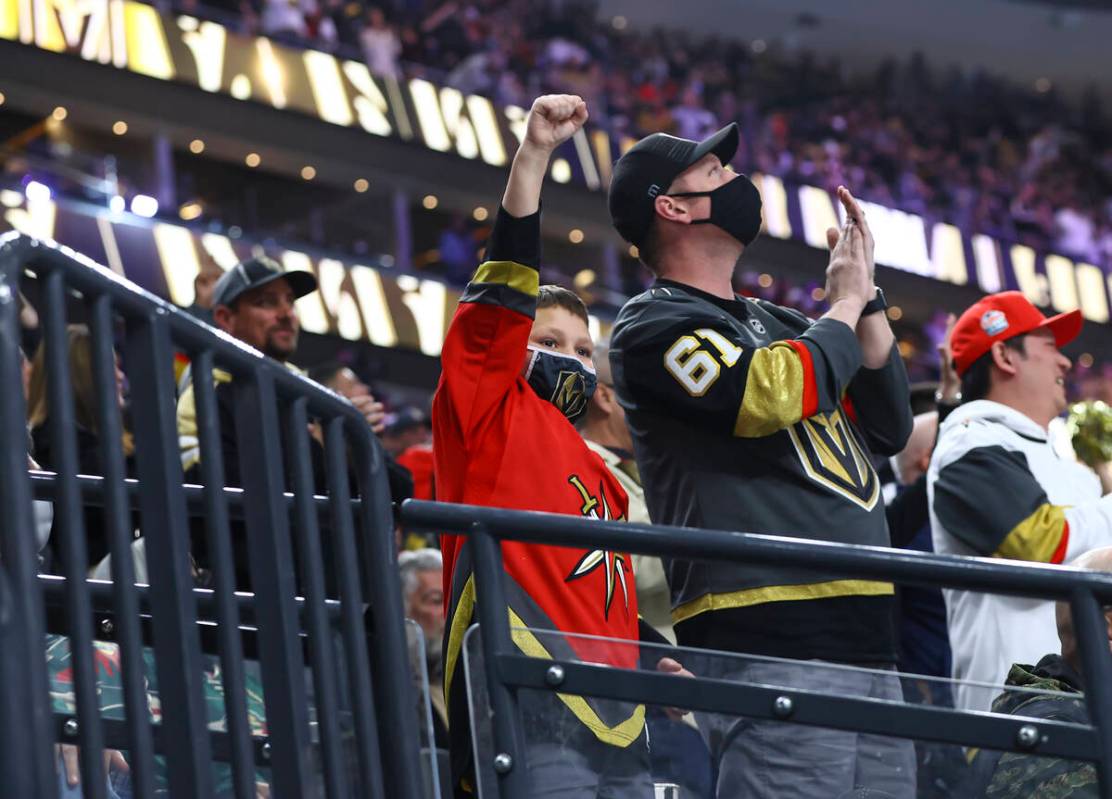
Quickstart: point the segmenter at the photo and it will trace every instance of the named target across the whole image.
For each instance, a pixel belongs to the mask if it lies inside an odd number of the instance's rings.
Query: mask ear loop
[[[540,351],[532,348],[528,348],[531,354],[526,369],[524,376],[527,382],[530,378],[533,370],[540,356]]]
[[[677,198],[702,197],[711,197],[715,191],[684,192],[674,193],[663,195],[668,197]],[[690,225],[703,224],[708,224],[712,223],[711,216],[703,219],[692,219]]]

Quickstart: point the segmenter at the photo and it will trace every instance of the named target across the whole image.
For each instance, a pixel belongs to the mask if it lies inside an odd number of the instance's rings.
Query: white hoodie
[[[1090,469],[1055,452],[1045,429],[1012,407],[981,399],[961,406],[944,421],[928,472],[928,497],[934,548],[940,554],[1003,557],[1045,563],[1067,563],[1087,551],[1112,544],[1112,494],[1102,499],[1099,479]],[[1053,602],[943,588],[953,659],[954,679],[1002,685],[1012,663],[1035,664],[1043,655],[1060,651]],[[954,693],[958,708],[987,710],[1000,690],[958,684]]]

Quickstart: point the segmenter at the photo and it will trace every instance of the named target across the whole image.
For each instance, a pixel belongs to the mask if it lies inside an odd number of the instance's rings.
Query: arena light
[[[52,196],[51,189],[45,184],[32,180],[26,186],[24,192],[28,201],[33,202],[45,202],[50,200]]]
[[[113,124],[112,129],[113,133],[119,136],[126,134],[128,130],[128,124],[122,120],[118,120]]]
[[[201,216],[203,212],[203,207],[199,202],[191,201],[182,205],[179,209],[179,217],[185,221],[191,221]]]
[[[422,201],[422,206],[428,210],[433,210],[437,208],[439,202],[437,196],[430,194],[424,197]]]
[[[639,248],[635,245],[630,244],[627,251],[630,257],[635,258],[635,259],[640,257]]]
[[[109,200],[108,205],[111,212],[115,214],[122,214],[126,209],[126,203],[123,197],[119,195],[113,195]]]
[[[261,162],[261,157],[256,152],[250,152],[245,158],[245,163],[248,167],[253,168],[257,167]]]
[[[581,244],[584,240],[584,235],[583,231],[577,228],[572,228],[568,234],[568,240],[574,244]]]
[[[892,321],[899,321],[903,316],[903,312],[900,306],[892,305],[887,310],[887,316]]]
[[[59,122],[63,121],[68,117],[68,112],[66,108],[62,106],[57,106],[53,111],[51,115],[53,119]]]
[[[141,194],[136,194],[131,201],[131,212],[137,215],[148,218],[154,217],[158,213],[159,207],[158,201],[152,196]]]
[[[315,178],[317,173],[315,168],[310,165],[306,165],[300,170],[300,174],[303,179],[307,181],[311,181]]]
[[[195,139],[190,142],[189,147],[190,152],[194,154],[201,154],[205,148],[205,144],[203,140],[199,139]]]
[[[0,105],[3,105],[6,99],[5,95],[1,92],[0,93]]]
[[[489,214],[488,209],[482,206],[478,206],[473,210],[472,215],[475,221],[483,222],[488,218]]]
[[[369,181],[364,178],[359,178],[354,181],[353,187],[356,192],[361,193],[365,193],[369,188]]]
[[[774,279],[771,274],[765,273],[761,273],[758,278],[758,284],[763,288],[768,288],[773,285]]]

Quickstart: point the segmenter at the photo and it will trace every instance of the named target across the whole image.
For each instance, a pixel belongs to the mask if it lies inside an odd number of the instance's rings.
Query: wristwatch
[[[866,303],[861,313],[861,317],[863,317],[886,310],[888,307],[883,291],[877,286],[875,298]]]

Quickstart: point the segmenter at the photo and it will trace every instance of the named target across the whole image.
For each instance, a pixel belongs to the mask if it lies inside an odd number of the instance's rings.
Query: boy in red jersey
[[[601,459],[588,449],[572,424],[585,410],[595,382],[586,310],[575,294],[555,286],[539,286],[540,196],[551,153],[585,124],[588,109],[580,97],[558,95],[537,98],[527,120],[525,137],[516,155],[485,258],[462,296],[443,348],[441,379],[433,403],[435,478],[439,500],[607,519],[625,519],[628,498]],[[502,545],[511,626],[638,641],[638,617],[630,555],[603,550],[587,551],[508,541]],[[556,708],[535,721],[560,734],[529,745],[528,758],[534,797],[652,797],[644,729],[644,707],[562,695]],[[457,796],[468,796],[474,789],[467,698],[461,672],[463,636],[474,617],[475,590],[469,549],[462,537],[442,537],[448,618],[445,649],[445,692],[452,745],[453,780]],[[638,648],[513,630],[514,643],[528,654],[592,661],[628,668],[637,666]]]

